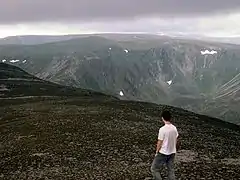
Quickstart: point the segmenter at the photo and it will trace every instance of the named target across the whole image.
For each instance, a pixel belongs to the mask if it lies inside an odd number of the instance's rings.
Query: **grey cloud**
[[[156,17],[169,16],[186,16],[184,17],[199,15],[203,15],[224,12],[237,11],[240,7],[240,0],[166,0],[1,0],[0,7],[0,24],[6,24],[28,22],[51,21],[91,21],[121,19],[129,19],[137,17],[158,16]]]

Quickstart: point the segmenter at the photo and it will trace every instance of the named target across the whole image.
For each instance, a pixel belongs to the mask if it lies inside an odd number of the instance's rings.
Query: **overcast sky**
[[[157,33],[191,35],[220,36],[240,36],[240,0],[152,0],[1,0],[0,7],[0,37],[16,35],[37,34],[71,34],[86,33],[109,32],[134,32]]]

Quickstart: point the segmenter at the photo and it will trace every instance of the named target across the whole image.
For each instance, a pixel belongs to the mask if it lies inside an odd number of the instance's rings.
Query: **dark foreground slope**
[[[158,129],[161,124],[159,121],[159,114],[163,108],[169,108],[174,114],[174,122],[179,129],[182,145],[177,157],[176,168],[177,179],[222,179],[231,180],[239,179],[240,161],[240,132],[238,126],[211,119],[178,109],[150,104],[112,100],[102,98],[96,99],[88,97],[68,98],[57,97],[53,98],[45,98],[39,99],[34,102],[27,102],[31,100],[17,99],[11,101],[11,103],[17,101],[18,105],[3,105],[1,102],[0,113],[0,175],[1,179],[99,179],[144,179],[151,176],[149,170],[151,162],[154,156],[155,145]],[[4,104],[8,104],[9,100],[5,100]]]
[[[240,153],[240,131],[239,126],[207,117],[194,114],[177,108],[160,106],[146,103],[121,101],[109,96],[85,90],[69,88],[46,82],[38,79],[17,68],[8,65],[0,64],[1,91],[0,104],[0,179],[91,179],[114,179],[118,180],[125,179],[144,179],[151,176],[149,170],[151,162],[154,156],[156,139],[159,126],[161,126],[159,115],[164,108],[169,109],[174,115],[174,123],[178,127],[182,142],[181,151],[177,153],[176,170],[177,179],[221,179],[232,180],[239,179]]]

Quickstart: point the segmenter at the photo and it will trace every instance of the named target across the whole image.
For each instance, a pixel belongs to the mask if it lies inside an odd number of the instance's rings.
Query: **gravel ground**
[[[181,150],[177,153],[176,164],[176,175],[179,180],[189,180],[193,179],[200,180],[204,179],[209,180],[240,180],[240,131],[239,127],[213,119],[204,116],[200,116],[180,109],[164,106],[158,106],[153,104],[102,99],[80,98],[71,98],[67,99],[63,98],[44,98],[36,101],[19,99],[11,99],[11,103],[0,104],[0,179],[96,179],[100,180],[113,179],[119,180],[124,179],[151,179],[150,168],[151,163],[154,157],[155,146],[158,130],[162,124],[159,116],[163,108],[168,109],[174,114],[174,123],[178,128],[181,139]],[[165,172],[165,168],[163,168],[163,177]]]

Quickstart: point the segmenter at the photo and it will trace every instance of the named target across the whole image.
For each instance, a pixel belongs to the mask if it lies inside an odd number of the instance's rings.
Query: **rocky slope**
[[[42,93],[41,89],[35,88],[35,81],[30,81],[31,88],[23,85],[22,89],[29,92],[28,96],[17,94],[13,99],[12,95],[0,98],[0,179],[16,179],[114,179],[118,180],[125,179],[149,179],[151,175],[149,170],[154,154],[158,128],[162,126],[159,115],[164,108],[172,111],[174,123],[178,128],[181,139],[181,150],[177,153],[176,166],[176,173],[177,179],[213,179],[220,180],[239,179],[240,155],[239,149],[240,143],[240,127],[236,125],[205,116],[195,114],[178,108],[139,102],[121,101],[105,95],[94,93],[86,95],[79,90],[77,94],[66,92],[53,96],[50,90]],[[0,77],[11,78],[19,78],[17,82],[11,81],[12,86],[19,85],[21,79],[39,79],[29,75],[17,68],[0,63]],[[42,88],[49,89],[49,84],[41,82]]]
[[[191,179],[195,180],[202,179],[213,179],[220,180],[239,179],[240,156],[239,151],[240,141],[239,143],[240,134],[239,127],[227,124],[221,121],[198,115],[178,109],[169,107],[159,106],[151,104],[111,100],[84,98],[81,97],[69,98],[44,98],[36,100],[15,100],[10,103],[18,103],[18,105],[1,105],[0,138],[1,145],[0,152],[0,163],[1,167],[0,174],[1,179],[68,179],[143,179],[152,177],[149,170],[154,154],[158,128],[162,125],[160,121],[159,115],[162,110],[166,108],[170,109],[174,115],[174,123],[178,127],[181,137],[181,150],[177,153],[176,168],[176,173],[177,179]]]
[[[21,46],[17,45],[5,46],[0,46],[0,58],[6,62],[15,64],[34,74],[43,79],[62,84],[90,89],[107,93],[125,99],[137,100],[172,105],[184,108],[193,111],[221,118],[235,123],[239,123],[239,109],[240,103],[239,99],[240,47],[236,45],[216,43],[211,43],[193,40],[184,40],[174,39],[167,37],[143,36],[139,35],[105,35],[99,36],[82,37],[79,39],[72,39],[68,41],[57,42],[32,46]]]

